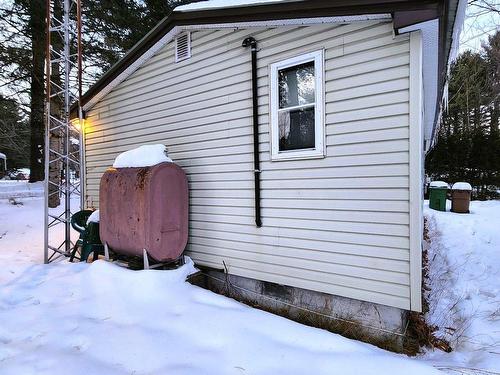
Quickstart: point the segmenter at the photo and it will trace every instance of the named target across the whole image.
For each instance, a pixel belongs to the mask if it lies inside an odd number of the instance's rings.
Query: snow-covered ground
[[[9,180],[0,180],[0,199],[16,198],[29,197],[39,197],[43,196],[43,183],[33,183],[31,184],[24,180],[23,181]]]
[[[280,317],[246,306],[235,301],[189,284],[184,278],[195,269],[191,263],[175,271],[131,271],[100,260],[91,264],[72,264],[64,262],[48,265],[42,265],[43,198],[21,198],[23,205],[12,205],[5,199],[0,199],[0,326],[0,375],[52,374],[253,374],[434,374],[442,373],[431,366],[435,364],[456,366],[462,352],[453,357],[426,354],[419,360],[392,353],[318,329],[310,328]],[[477,220],[467,228],[482,224],[482,215],[474,202],[473,210]],[[498,244],[496,239],[485,237],[484,243]],[[488,212],[498,211],[499,205],[490,207]],[[488,326],[492,332],[498,325],[494,322]],[[437,223],[443,214],[435,214]],[[463,215],[459,220],[472,220]],[[498,281],[490,280],[498,289]],[[444,236],[441,243],[450,243]],[[0,192],[5,185],[0,181]],[[489,223],[488,228],[492,229],[495,224]]]
[[[461,367],[476,368],[500,373],[500,201],[471,202],[471,214],[458,214],[449,212],[450,204],[448,200],[448,212],[441,212],[429,209],[426,201],[425,210],[429,232],[429,239],[426,243],[430,265],[429,274],[430,291],[429,296],[430,311],[425,318],[429,323],[438,327],[437,335],[449,341],[454,349],[451,353],[436,351],[426,353],[422,358],[442,367]]]
[[[191,262],[176,271],[131,271],[100,260],[91,264],[72,264],[65,262],[48,265],[42,265],[42,230],[43,198],[25,198],[22,205],[12,205],[5,199],[0,199],[0,316],[0,371],[1,375],[56,374],[293,374],[409,374],[421,375],[439,373],[429,365],[318,329],[310,328],[280,317],[252,308],[185,282],[186,275],[195,270]]]

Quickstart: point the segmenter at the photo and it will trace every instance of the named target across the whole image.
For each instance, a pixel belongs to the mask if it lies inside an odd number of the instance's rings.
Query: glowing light
[[[85,119],[74,118],[70,120],[72,126],[78,131],[85,131]]]

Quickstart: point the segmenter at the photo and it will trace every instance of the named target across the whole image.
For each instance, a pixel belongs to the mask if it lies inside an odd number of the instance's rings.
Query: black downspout
[[[260,200],[260,172],[261,174],[260,165],[259,147],[258,124],[258,101],[257,86],[257,41],[252,37],[248,37],[243,41],[242,46],[251,48],[251,58],[252,80],[252,94],[253,116],[253,139],[254,171],[254,179],[255,201],[255,223],[257,227],[262,227]]]

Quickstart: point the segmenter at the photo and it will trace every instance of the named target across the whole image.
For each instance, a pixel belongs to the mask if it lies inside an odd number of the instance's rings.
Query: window
[[[175,52],[175,62],[178,62],[187,59],[192,56],[191,55],[191,37],[190,32],[184,32],[182,33],[176,37]]]
[[[292,58],[270,65],[270,98],[271,150],[272,160],[324,157],[324,121],[323,76],[323,51],[317,51]]]

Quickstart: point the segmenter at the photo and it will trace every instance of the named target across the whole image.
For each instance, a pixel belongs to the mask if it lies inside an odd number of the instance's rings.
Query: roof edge
[[[313,18],[317,19],[331,17],[368,15],[394,13],[400,11],[413,11],[418,10],[427,11],[441,7],[441,0],[341,0],[333,2],[326,0],[311,0],[307,1],[277,2],[242,6],[227,8],[218,8],[206,10],[180,11],[173,11],[161,21],[137,43],[94,84],[87,91],[81,98],[82,107],[87,110],[108,93],[102,93],[109,84],[119,78],[123,80],[134,71],[146,60],[155,54],[160,49],[154,47],[159,45],[174,34],[181,27],[191,25],[225,24],[243,22],[256,22]],[[72,116],[77,117],[77,105],[73,105],[72,110]]]

